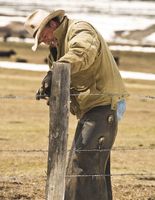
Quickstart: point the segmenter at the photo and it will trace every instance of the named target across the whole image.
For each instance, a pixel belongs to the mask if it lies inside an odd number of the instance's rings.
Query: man
[[[25,25],[26,30],[35,38],[35,42],[32,48],[35,51],[40,43],[44,43],[49,46],[49,65],[51,69],[43,79],[41,88],[38,91],[36,97],[38,99],[50,96],[50,88],[52,73],[52,62],[60,62],[69,63],[71,68],[71,84],[70,88],[71,92],[71,112],[79,119],[71,151],[68,162],[66,182],[66,187],[65,200],[112,200],[112,195],[110,173],[110,151],[115,140],[117,129],[117,107],[118,103],[123,102],[128,95],[117,67],[112,55],[105,41],[95,28],[90,24],[84,21],[74,20],[68,19],[63,10],[52,11],[51,13],[44,10],[35,10],[27,19]]]

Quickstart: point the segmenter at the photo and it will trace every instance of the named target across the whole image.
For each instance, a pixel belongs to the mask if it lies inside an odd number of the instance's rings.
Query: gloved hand
[[[52,71],[48,71],[46,75],[42,81],[41,86],[37,92],[36,95],[36,100],[44,99],[48,99],[46,98],[50,97],[51,93],[51,89],[52,77]]]

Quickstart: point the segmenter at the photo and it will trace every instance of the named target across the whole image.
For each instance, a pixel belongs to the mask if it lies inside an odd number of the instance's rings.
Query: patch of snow
[[[47,71],[49,70],[49,66],[44,64],[38,64],[28,63],[14,62],[4,61],[0,61],[0,67],[2,68],[17,69],[25,70],[36,71]]]
[[[110,48],[110,50],[125,51],[140,52],[151,53],[155,53],[155,48],[153,47],[149,47],[135,46],[131,46],[123,45],[125,46],[117,45],[112,45],[108,47]]]
[[[48,65],[42,64],[23,63],[12,62],[4,61],[0,61],[0,68],[4,68],[17,69],[27,70],[36,71],[48,71],[49,69]],[[147,73],[136,72],[124,71],[120,71],[122,78],[127,79],[132,79],[149,80],[155,80],[155,74]]]
[[[14,16],[8,17],[10,16],[0,16],[0,27],[6,26],[7,25],[14,21],[19,22],[25,22],[25,17],[20,17]]]
[[[155,33],[150,34],[149,36],[145,37],[144,41],[150,42],[154,42],[155,44]]]
[[[155,19],[151,18],[146,18],[142,16],[124,16],[118,15],[114,16],[106,14],[102,15],[103,14],[88,14],[90,15],[83,13],[72,13],[67,15],[70,17],[70,18],[84,20],[92,24],[102,35],[105,39],[109,41],[114,39],[115,33],[115,31],[124,31],[139,30],[143,30],[152,25],[155,23]]]
[[[147,73],[136,72],[124,71],[120,71],[121,75],[124,79],[132,79],[147,80],[155,80],[155,74]]]

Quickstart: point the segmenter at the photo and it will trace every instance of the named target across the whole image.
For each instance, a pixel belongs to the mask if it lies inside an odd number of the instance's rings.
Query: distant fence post
[[[47,173],[46,192],[46,200],[64,200],[65,188],[66,163],[67,153],[67,139],[69,115],[70,93],[70,66],[69,64],[61,63],[54,63],[53,65],[52,92],[50,99],[50,111],[49,136],[48,159]]]

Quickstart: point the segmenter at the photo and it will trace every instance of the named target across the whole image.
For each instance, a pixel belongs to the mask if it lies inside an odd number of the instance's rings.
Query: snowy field
[[[95,26],[103,36],[106,41],[125,42],[129,41],[118,39],[120,40],[115,40],[115,31],[124,31],[128,35],[128,31],[135,30],[143,30],[150,26],[155,24],[155,2],[151,1],[129,1],[121,0],[123,1],[115,0],[89,0],[89,4],[87,0],[59,0],[55,1],[43,0],[23,0],[25,1],[17,0],[0,0],[0,28],[10,23],[15,21],[24,23],[27,15],[35,9],[41,8],[50,10],[55,9],[64,9],[69,17],[76,19],[85,20],[89,22]],[[134,46],[126,46],[128,45],[120,46],[110,46],[110,50],[127,51],[144,52],[151,53],[155,53],[155,47],[140,47],[136,42],[130,40],[130,44],[134,44]],[[23,69],[28,69],[32,68],[32,70],[36,69],[41,70],[45,70],[47,66],[38,65],[37,67],[32,65],[22,64]],[[147,41],[151,44],[155,43],[155,33],[151,33],[142,40]],[[12,41],[21,42],[21,38],[13,38],[9,37],[7,41]],[[23,42],[34,43],[33,39],[27,38]],[[1,65],[6,68],[7,63],[2,61],[0,64]],[[126,75],[122,73],[124,77],[126,76],[130,77],[131,74]],[[1,37],[0,41],[4,41]],[[14,65],[17,66],[17,63]]]
[[[99,31],[103,35],[105,39],[109,41],[114,39],[114,32],[122,30],[128,31],[133,30],[143,30],[151,25],[155,24],[155,2],[145,1],[134,1],[100,0],[89,0],[89,4],[87,0],[77,0],[79,1],[71,0],[59,0],[55,1],[43,0],[45,1],[39,0],[23,0],[25,1],[17,0],[12,1],[10,0],[0,0],[0,26],[4,26],[12,21],[19,21],[24,22],[27,15],[35,9],[40,8],[53,10],[51,9],[64,9],[69,17],[76,19],[80,19],[85,20],[93,24]],[[153,33],[144,40],[151,42],[155,42],[155,35]]]
[[[49,69],[48,65],[42,64],[23,63],[12,62],[4,61],[0,61],[0,68],[3,67],[3,68],[18,69],[26,70],[37,71],[48,71]],[[122,78],[127,79],[131,79],[148,80],[155,80],[155,74],[148,73],[134,72],[124,71],[120,71]]]

